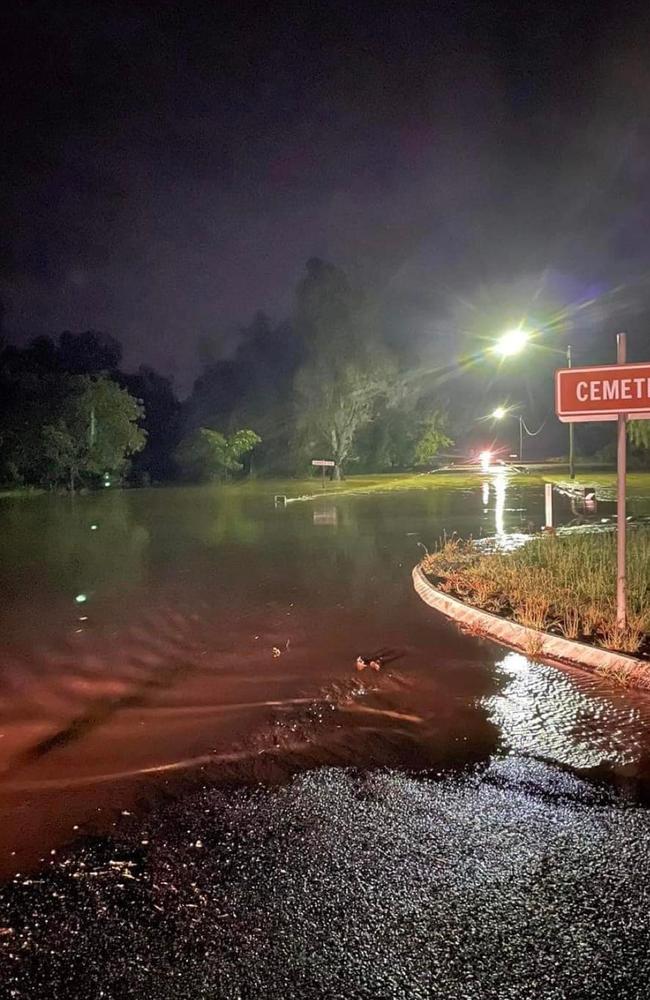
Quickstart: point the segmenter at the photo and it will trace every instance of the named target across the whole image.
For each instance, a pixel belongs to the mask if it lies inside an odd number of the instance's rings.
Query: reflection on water
[[[562,671],[503,656],[503,649],[464,635],[422,603],[411,588],[410,571],[423,550],[446,534],[498,536],[504,545],[516,542],[543,510],[543,489],[511,489],[505,470],[471,488],[334,497],[274,506],[275,487],[262,484],[246,493],[210,487],[119,492],[73,498],[48,496],[0,505],[0,776],[0,868],[13,849],[38,850],[110,805],[121,807],[143,789],[127,783],[214,764],[235,780],[243,774],[266,780],[271,759],[278,779],[291,768],[331,764],[420,768],[488,759],[505,744],[584,767],[605,762],[614,765],[639,760],[648,745],[647,707],[642,696],[609,697],[595,680],[578,684]],[[384,648],[395,652],[386,670],[357,687],[356,656],[371,657]],[[568,502],[556,512],[569,520]]]
[[[500,471],[494,477],[493,482],[493,486],[495,494],[495,535],[500,536],[505,535],[505,509],[507,486],[507,475],[505,471]]]
[[[569,674],[545,663],[533,662],[517,652],[509,652],[496,666],[504,681],[504,688],[497,694],[488,696],[484,701],[490,717],[500,730],[504,743],[513,750],[547,758],[578,768],[592,768],[604,765],[628,765],[638,760],[650,742],[650,719],[647,700],[616,692],[607,693],[598,681],[576,672]]]
[[[325,506],[320,506],[313,511],[313,524],[317,525],[336,526],[338,519],[338,512],[336,506],[332,505]]]

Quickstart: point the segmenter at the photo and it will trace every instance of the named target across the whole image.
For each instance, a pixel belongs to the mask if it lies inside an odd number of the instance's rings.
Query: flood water
[[[274,507],[272,485],[262,483],[248,492],[208,487],[113,492],[73,498],[48,496],[0,502],[0,873],[7,876],[48,856],[79,830],[107,829],[120,812],[140,808],[143,800],[207,772],[218,781],[282,780],[285,773],[326,763],[433,770],[522,752],[621,782],[644,784],[650,770],[650,696],[612,689],[604,681],[539,663],[463,633],[423,604],[412,589],[411,568],[443,532],[479,535],[522,533],[543,523],[543,488],[511,488],[504,473],[477,480],[475,488],[319,497]],[[355,658],[382,651],[387,663],[378,674],[354,671]],[[559,519],[571,520],[571,511],[559,500]]]

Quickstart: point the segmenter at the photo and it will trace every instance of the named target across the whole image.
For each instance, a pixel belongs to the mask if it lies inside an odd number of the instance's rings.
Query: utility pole
[[[523,418],[521,414],[519,414],[519,461],[521,462],[523,459]]]
[[[571,481],[575,479],[574,448],[574,426],[573,422],[569,422],[569,473]],[[567,345],[567,367],[572,368],[572,349],[571,345]]]

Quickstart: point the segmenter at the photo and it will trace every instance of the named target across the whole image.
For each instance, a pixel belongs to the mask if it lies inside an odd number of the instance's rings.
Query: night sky
[[[154,364],[186,391],[198,369],[197,340],[211,337],[217,352],[232,349],[238,327],[263,308],[277,322],[289,314],[296,284],[310,255],[330,258],[380,298],[390,336],[422,345],[442,330],[454,338],[480,312],[481,323],[506,321],[519,304],[550,302],[578,323],[614,323],[623,313],[632,336],[646,337],[650,243],[650,58],[648,4],[604,3],[430,3],[179,4],[15,2],[3,15],[0,59],[2,150],[0,285],[6,337],[23,340],[37,334],[92,328],[112,333],[124,343],[126,365]]]

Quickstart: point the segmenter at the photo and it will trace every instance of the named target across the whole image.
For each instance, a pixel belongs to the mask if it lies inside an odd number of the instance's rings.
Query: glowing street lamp
[[[519,460],[523,460],[523,436],[525,425],[521,414],[513,414],[511,415],[516,416],[519,422]],[[501,420],[511,414],[511,410],[503,406],[497,406],[492,412],[491,416],[496,420]]]
[[[507,331],[498,339],[494,345],[493,350],[502,357],[508,357],[520,353],[525,347],[529,339],[529,333],[521,327],[517,327]]]
[[[530,333],[520,326],[503,333],[494,344],[492,348],[493,352],[504,358],[518,354],[523,350],[530,339]],[[575,478],[574,454],[574,422],[569,422],[569,472],[571,480]],[[506,416],[508,411],[504,407],[498,407],[492,415],[495,419],[499,420]],[[566,355],[568,368],[572,367],[572,347],[568,345]],[[520,460],[522,456],[523,435],[522,430],[523,419],[520,415]]]

